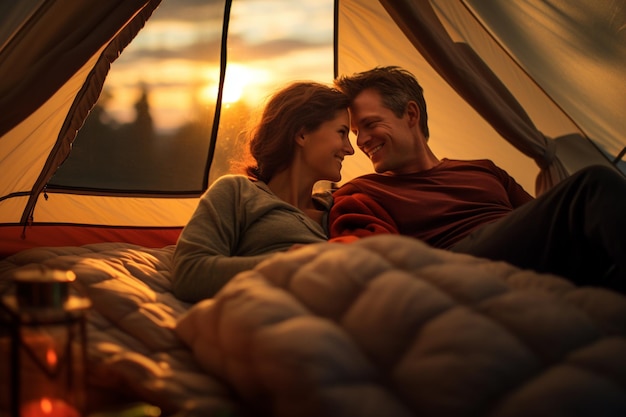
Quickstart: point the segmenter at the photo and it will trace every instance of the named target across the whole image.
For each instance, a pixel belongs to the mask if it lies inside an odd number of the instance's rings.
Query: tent
[[[431,0],[335,0],[335,74],[348,74],[378,65],[400,65],[412,71],[424,87],[429,110],[432,148],[439,157],[468,159],[489,158],[508,171],[531,192],[539,194],[584,165],[599,163],[623,168],[626,95],[626,5],[620,0],[585,1]],[[192,165],[196,183],[191,186],[168,183],[169,170],[150,170],[149,177],[163,176],[162,186],[131,185],[124,174],[112,182],[92,183],[81,172],[61,174],[72,154],[80,156],[77,133],[100,96],[110,67],[159,6],[161,0],[119,0],[104,2],[78,2],[71,0],[26,0],[0,4],[0,253],[4,256],[32,246],[65,246],[107,241],[123,241],[153,247],[173,244],[210,181],[218,137],[223,89],[217,90],[213,113],[207,117],[207,140],[201,166]],[[228,67],[228,31],[231,6],[241,0],[217,2],[223,13],[220,30],[221,87]],[[372,171],[368,161],[361,155],[345,160],[344,180]],[[120,172],[114,162],[124,160],[123,156],[108,158],[111,177]],[[138,148],[142,158],[149,160],[151,153]],[[132,158],[126,164],[137,170]]]

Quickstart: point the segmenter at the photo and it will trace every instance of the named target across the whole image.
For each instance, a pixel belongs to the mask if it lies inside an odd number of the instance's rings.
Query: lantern
[[[91,303],[87,298],[70,294],[69,285],[75,278],[75,274],[70,271],[39,269],[22,269],[14,275],[14,290],[8,295],[3,295],[0,301],[0,319],[4,327],[0,334],[0,352],[3,356],[0,371],[0,382],[3,386],[0,395],[0,408],[2,416],[19,417],[80,417],[86,404],[86,329],[85,314]]]

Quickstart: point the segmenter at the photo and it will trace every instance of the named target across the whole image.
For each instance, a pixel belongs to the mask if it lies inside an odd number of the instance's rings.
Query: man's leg
[[[561,275],[580,285],[594,285],[610,287],[626,293],[626,179],[620,174],[606,167],[594,166],[579,171],[541,196],[519,208],[506,217],[474,232],[453,247],[452,251],[465,253],[496,260],[505,260],[519,267]]]

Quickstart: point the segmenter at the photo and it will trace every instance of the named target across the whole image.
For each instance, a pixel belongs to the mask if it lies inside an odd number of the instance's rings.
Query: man
[[[511,263],[519,267],[561,275],[580,285],[599,285],[626,292],[626,179],[618,172],[606,167],[591,167],[578,172],[537,199],[533,199],[512,177],[489,160],[462,161],[437,158],[428,145],[429,136],[426,105],[422,88],[412,74],[398,67],[380,67],[369,71],[337,79],[334,84],[351,98],[351,128],[357,138],[357,146],[368,155],[376,172],[350,181],[334,193],[335,202],[329,216],[331,241],[345,241],[382,233],[400,234],[415,237],[435,247]]]

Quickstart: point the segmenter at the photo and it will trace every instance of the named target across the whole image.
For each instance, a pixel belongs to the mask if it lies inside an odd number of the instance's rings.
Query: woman
[[[195,212],[179,238],[174,257],[174,293],[181,299],[192,302],[211,297],[238,272],[250,269],[273,253],[287,250],[295,245],[327,241],[327,214],[332,204],[330,193],[313,195],[314,184],[319,180],[340,181],[342,162],[345,156],[355,153],[348,137],[349,129],[348,98],[340,92],[327,86],[311,82],[297,82],[276,93],[266,105],[259,124],[252,133],[250,141],[250,153],[255,163],[247,168],[247,175],[227,175],[218,179],[202,197]]]

